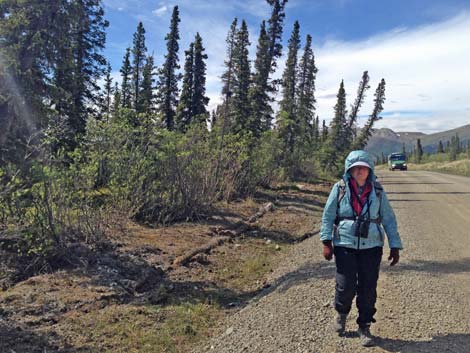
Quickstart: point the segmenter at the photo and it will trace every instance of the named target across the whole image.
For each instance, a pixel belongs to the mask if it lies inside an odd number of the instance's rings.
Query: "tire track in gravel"
[[[381,171],[379,175],[397,216],[400,232],[405,246],[399,266],[391,268],[387,264],[388,247],[384,247],[384,255],[378,288],[377,323],[372,326],[372,333],[378,336],[376,347],[362,348],[355,333],[357,312],[354,307],[348,319],[346,337],[338,337],[331,332],[330,324],[335,312],[331,304],[334,291],[334,264],[323,260],[321,256],[321,244],[318,237],[311,238],[293,248],[285,258],[279,259],[279,266],[270,279],[271,287],[264,291],[247,306],[227,321],[225,333],[194,352],[218,352],[222,353],[249,352],[303,353],[342,352],[469,353],[470,347],[470,178],[427,172],[397,172]]]

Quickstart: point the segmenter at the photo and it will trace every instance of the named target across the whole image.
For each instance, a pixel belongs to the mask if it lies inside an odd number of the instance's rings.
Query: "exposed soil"
[[[318,230],[323,205],[330,185],[297,184],[258,192],[252,199],[220,204],[209,218],[193,223],[181,223],[166,227],[149,227],[130,222],[123,228],[112,230],[105,239],[106,246],[94,250],[82,244],[74,244],[69,251],[74,257],[74,264],[23,280],[0,291],[0,352],[161,352],[184,352],[208,337],[220,333],[219,322],[246,306],[257,295],[269,286],[268,277],[281,265],[280,260],[298,241],[308,238]],[[245,225],[247,229],[209,252],[196,254],[185,267],[175,264],[175,259],[240,226]],[[270,201],[275,209],[265,213],[254,222],[249,222],[250,217]],[[179,327],[172,322],[183,322]]]

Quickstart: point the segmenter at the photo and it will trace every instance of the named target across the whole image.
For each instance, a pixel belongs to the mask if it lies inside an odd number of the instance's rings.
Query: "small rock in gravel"
[[[229,327],[226,331],[226,333],[225,331],[226,335],[231,335],[229,334],[233,333],[234,329],[233,327]]]

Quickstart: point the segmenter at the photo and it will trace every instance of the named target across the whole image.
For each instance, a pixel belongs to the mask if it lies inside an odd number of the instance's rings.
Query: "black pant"
[[[353,298],[357,294],[356,303],[359,313],[357,321],[359,327],[363,328],[375,321],[373,317],[376,311],[375,305],[377,294],[376,290],[379,273],[380,264],[383,251],[382,247],[376,247],[362,250],[358,250],[342,247],[335,247],[334,252],[336,264],[336,278],[335,309],[342,314],[348,314],[351,308]]]

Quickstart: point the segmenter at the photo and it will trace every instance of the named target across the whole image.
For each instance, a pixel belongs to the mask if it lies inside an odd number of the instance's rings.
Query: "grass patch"
[[[80,346],[89,348],[97,352],[114,352],[147,353],[160,352],[164,353],[189,352],[192,347],[208,337],[212,332],[221,315],[221,310],[216,306],[203,303],[196,304],[184,304],[165,307],[149,306],[112,305],[98,312],[93,312],[73,318],[71,323],[76,334],[82,338],[75,337],[74,340],[80,340]]]
[[[278,265],[277,260],[280,253],[284,251],[288,246],[286,245],[276,248],[276,243],[266,244],[264,240],[256,239],[250,239],[238,245],[238,250],[241,254],[241,257],[227,257],[222,267],[216,269],[216,275],[219,281],[223,282],[226,286],[240,291],[247,290],[251,290],[255,287],[259,287],[259,285],[267,275]]]
[[[470,177],[470,159],[461,159],[463,160],[458,160],[450,162],[432,162],[420,164],[409,164],[409,170],[424,170],[445,173]]]

